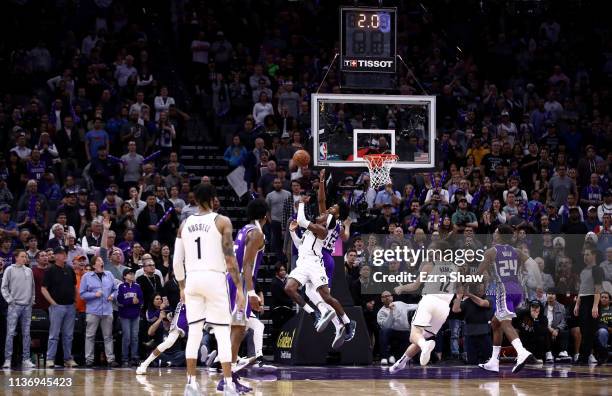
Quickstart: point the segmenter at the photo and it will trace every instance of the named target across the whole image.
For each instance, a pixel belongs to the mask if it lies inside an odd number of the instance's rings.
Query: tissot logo
[[[348,59],[344,59],[344,66],[355,68],[359,67],[362,68],[392,68],[394,61],[390,60],[367,60],[359,59],[361,60]]]

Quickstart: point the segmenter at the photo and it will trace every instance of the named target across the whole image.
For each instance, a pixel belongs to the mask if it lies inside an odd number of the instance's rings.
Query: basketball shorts
[[[211,271],[199,271],[187,274],[185,290],[185,305],[191,307],[186,312],[187,323],[192,324],[200,321],[204,321],[211,325],[231,325],[231,315],[229,295],[226,274],[221,272]]]
[[[496,282],[495,303],[495,312],[494,316],[499,320],[510,320],[516,316],[516,310],[523,300],[523,289],[521,285],[513,282],[510,283]]]
[[[299,257],[296,263],[296,268],[292,270],[288,277],[293,278],[302,285],[305,285],[309,281],[315,288],[315,290],[322,286],[328,286],[328,279],[322,257],[310,256],[306,257]]]
[[[179,302],[174,312],[173,317],[169,331],[178,330],[181,337],[186,337],[188,333],[188,325],[186,313],[186,307],[184,303]]]
[[[242,285],[241,285],[245,299],[245,308],[239,311],[236,302],[237,288],[232,279],[230,274],[226,274],[229,293],[230,303],[230,307],[232,315],[232,325],[241,326],[246,326],[246,322],[251,314],[251,310],[250,306],[248,302],[247,295],[246,284],[244,280],[241,281]]]
[[[333,274],[334,274],[335,262],[331,252],[325,249],[322,249],[322,256],[326,274],[328,278],[328,285],[331,289]]]
[[[430,338],[436,335],[445,322],[449,314],[450,310],[449,304],[452,299],[453,295],[442,295],[428,294],[423,296],[418,305],[412,321],[412,326],[416,326],[423,329],[425,338]],[[450,300],[448,298],[450,296]]]

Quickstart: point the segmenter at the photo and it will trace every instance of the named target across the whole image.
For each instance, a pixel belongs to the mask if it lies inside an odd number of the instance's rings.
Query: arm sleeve
[[[177,281],[181,281],[185,279],[184,256],[184,246],[181,238],[176,237],[175,244],[173,260],[173,266],[175,277]]]
[[[290,233],[293,243],[297,249],[301,244],[301,240],[294,231],[290,231]]]
[[[298,212],[297,221],[300,226],[307,229],[311,222],[307,220],[305,216],[304,209],[305,204],[302,201],[299,205]]]

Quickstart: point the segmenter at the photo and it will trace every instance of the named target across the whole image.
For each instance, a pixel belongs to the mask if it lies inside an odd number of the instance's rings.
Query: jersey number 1
[[[195,238],[195,242],[197,245],[197,249],[198,259],[201,259],[201,245],[200,243],[201,239],[199,236],[196,240]]]

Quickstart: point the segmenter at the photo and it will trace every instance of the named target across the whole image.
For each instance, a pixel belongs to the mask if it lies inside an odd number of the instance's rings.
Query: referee
[[[582,339],[580,347],[578,364],[588,364],[589,360],[589,356],[593,347],[596,328],[598,323],[600,294],[603,278],[603,270],[598,266],[596,266],[596,248],[591,246],[585,246],[583,255],[585,267],[580,274],[580,280],[578,296],[574,310],[574,315],[578,317],[580,329],[582,334]]]

